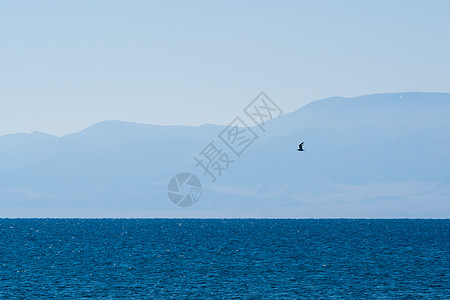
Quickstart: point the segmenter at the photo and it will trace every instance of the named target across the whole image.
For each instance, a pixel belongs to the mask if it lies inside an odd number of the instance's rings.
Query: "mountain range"
[[[258,126],[247,128],[257,137],[238,157],[220,137],[228,127],[208,124],[200,126],[161,126],[115,121],[106,121],[95,124],[79,132],[59,137],[39,132],[13,134],[0,136],[0,217],[209,217],[364,218],[450,218],[450,93],[411,92],[368,95],[354,98],[332,97],[313,102],[297,110],[266,122],[264,131]],[[178,207],[169,200],[167,192],[168,184],[173,176],[185,172],[194,174],[202,182],[202,195],[191,207]],[[214,181],[195,161],[211,142],[229,159],[230,163]],[[296,151],[297,145],[303,141],[305,152]]]

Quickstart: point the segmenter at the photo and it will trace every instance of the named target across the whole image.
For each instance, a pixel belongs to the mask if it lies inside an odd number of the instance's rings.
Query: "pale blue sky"
[[[0,134],[37,130],[59,135],[78,131],[96,122],[110,119],[155,124],[199,125],[205,123],[227,124],[263,89],[286,112],[293,111],[311,101],[330,96],[354,96],[371,93],[413,91],[450,92],[450,1],[363,1],[86,1],[0,1]]]

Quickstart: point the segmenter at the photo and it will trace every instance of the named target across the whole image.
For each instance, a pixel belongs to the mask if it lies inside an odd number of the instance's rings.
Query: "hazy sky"
[[[227,124],[263,89],[286,112],[293,111],[313,100],[336,95],[347,96],[385,92],[416,91],[450,92],[450,1],[394,1],[116,1],[0,1],[0,134],[37,130],[59,135],[78,131],[96,122],[111,119],[156,124],[198,125],[206,123]]]

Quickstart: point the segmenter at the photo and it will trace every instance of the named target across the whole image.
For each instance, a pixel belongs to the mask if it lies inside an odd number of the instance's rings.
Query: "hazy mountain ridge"
[[[225,126],[205,125],[197,127],[181,126],[160,126],[114,121],[101,122],[77,133],[59,137],[40,133],[0,136],[0,205],[3,216],[46,216],[150,216],[154,217],[193,216],[354,217],[449,216],[450,200],[450,94],[442,93],[399,93],[370,95],[353,98],[334,97],[313,102],[296,111],[268,122],[266,134],[258,130],[259,138],[230,167],[214,184],[195,166],[194,157],[223,130]],[[185,209],[177,208],[170,203],[166,194],[167,183],[172,176],[183,171],[194,172],[204,185],[203,196],[195,206]],[[305,141],[305,152],[295,151],[299,141]]]

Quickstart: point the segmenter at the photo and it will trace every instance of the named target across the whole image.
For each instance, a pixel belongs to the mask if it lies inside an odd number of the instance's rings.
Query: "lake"
[[[56,297],[117,299],[122,298],[293,298],[450,298],[450,220],[403,220],[327,219],[69,219],[0,219],[0,298],[41,298]]]

